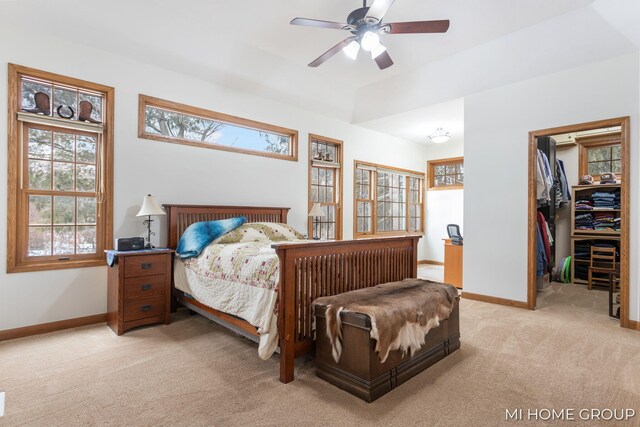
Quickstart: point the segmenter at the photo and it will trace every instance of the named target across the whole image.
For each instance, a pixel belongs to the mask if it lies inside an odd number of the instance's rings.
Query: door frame
[[[536,173],[537,151],[537,138],[554,135],[617,126],[621,126],[622,169],[621,178],[621,213],[620,268],[620,326],[630,329],[629,314],[629,285],[630,213],[630,117],[621,117],[529,132],[528,199],[528,268],[527,281],[528,285],[527,300],[527,308],[534,310],[536,306],[537,291],[536,276],[536,265],[537,255],[536,248],[537,204]]]

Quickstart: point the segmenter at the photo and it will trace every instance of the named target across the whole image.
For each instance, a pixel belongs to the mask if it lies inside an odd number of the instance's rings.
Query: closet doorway
[[[629,287],[630,153],[629,116],[529,132],[528,229],[528,286],[527,305],[529,309],[536,309],[538,288],[546,286],[545,274],[576,286],[583,286],[587,290],[587,277],[591,273],[593,287],[600,286],[609,294],[609,277],[618,282],[619,294],[613,296],[613,304],[618,299],[620,326],[629,328]],[[567,181],[564,185],[556,179],[546,194],[538,188],[538,175],[539,149],[546,154],[549,166],[553,164],[551,176],[555,179],[555,167],[565,170]],[[545,238],[540,253],[545,262],[542,277],[539,262],[539,230],[546,230],[550,237],[562,229],[563,235],[558,237],[568,239],[568,246],[555,255],[552,243],[550,259],[546,259],[549,252],[549,242]],[[611,248],[616,257],[613,261],[617,273],[612,276],[597,270],[600,248]],[[556,155],[568,147],[575,151],[575,165],[571,169],[556,162]],[[559,206],[564,210],[565,225],[561,227],[555,220],[562,217],[555,209]],[[591,175],[594,181],[591,185],[587,179],[581,181],[582,175]],[[540,217],[546,218],[549,223],[540,222]],[[605,174],[613,171],[613,176]]]

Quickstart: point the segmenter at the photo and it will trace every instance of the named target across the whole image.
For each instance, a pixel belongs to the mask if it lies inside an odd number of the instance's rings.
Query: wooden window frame
[[[410,225],[410,206],[409,181],[410,175],[422,178],[422,188],[424,189],[426,175],[421,172],[357,160],[354,160],[353,187],[354,200],[353,209],[353,232],[354,238],[364,238],[378,236],[395,236],[418,235],[423,235],[425,228],[425,203],[423,191],[421,191],[421,207],[420,230],[409,231]],[[377,231],[377,221],[378,217],[377,212],[377,171],[371,171],[371,186],[370,193],[371,199],[357,199],[355,194],[356,190],[356,173],[358,165],[367,166],[373,168],[399,172],[405,174],[405,202],[406,206],[405,213],[405,217],[406,231]],[[372,209],[371,215],[372,221],[372,230],[368,233],[362,233],[357,230],[357,202],[370,202]]]
[[[114,88],[74,78],[9,63],[8,68],[8,191],[7,222],[7,273],[65,269],[98,266],[105,265],[104,250],[109,247],[113,237],[113,151]],[[28,214],[23,198],[22,180],[20,175],[23,171],[23,125],[18,119],[19,106],[21,98],[21,76],[30,77],[98,92],[103,96],[104,103],[102,133],[101,141],[102,145],[103,166],[101,172],[104,188],[102,203],[98,203],[97,214],[102,220],[97,222],[96,253],[59,256],[27,257],[26,252],[28,239],[24,235]],[[53,118],[50,126],[56,128],[55,119]]]
[[[592,148],[601,148],[610,147],[618,145],[622,145],[622,137],[620,132],[612,134],[597,135],[575,138],[579,148],[579,177],[586,175],[589,175],[588,170],[588,150]],[[593,175],[594,182],[600,181],[602,175]],[[617,180],[621,180],[623,174],[619,173],[616,173]]]
[[[308,171],[308,213],[311,209],[313,204],[312,197],[312,172],[313,168],[312,147],[313,141],[325,142],[336,146],[336,151],[338,155],[335,161],[341,165],[337,168],[333,168],[337,171],[337,177],[334,177],[334,200],[337,199],[337,202],[330,203],[322,202],[321,205],[335,205],[335,236],[336,240],[342,240],[343,236],[343,223],[342,219],[343,205],[343,172],[344,168],[343,161],[344,142],[340,140],[326,137],[314,134],[309,134],[308,139],[309,164]],[[311,240],[313,236],[313,218],[309,217],[307,222],[308,236]]]
[[[464,156],[459,157],[447,158],[441,159],[429,160],[427,163],[427,175],[428,179],[427,184],[427,190],[431,191],[463,189],[465,184],[448,185],[442,186],[435,186],[435,166],[444,166],[452,164],[462,163],[464,166]]]
[[[264,123],[226,114],[140,94],[139,99],[138,124],[138,138],[211,149],[279,159],[293,161],[298,161],[298,131],[296,130]],[[170,137],[146,132],[146,106],[163,109],[182,114],[204,118],[233,125],[276,134],[289,137],[291,142],[291,154],[286,154],[271,153],[263,151],[235,147],[218,144],[204,143],[182,138]]]

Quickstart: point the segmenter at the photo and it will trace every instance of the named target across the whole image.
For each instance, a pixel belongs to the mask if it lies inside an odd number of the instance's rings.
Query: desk
[[[443,239],[445,247],[444,254],[444,282],[453,285],[462,290],[463,266],[463,245],[455,245],[451,243],[451,239]]]

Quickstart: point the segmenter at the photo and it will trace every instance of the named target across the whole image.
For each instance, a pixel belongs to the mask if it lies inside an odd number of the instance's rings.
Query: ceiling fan
[[[353,35],[340,42],[307,65],[316,68],[341,50],[351,58],[355,60],[360,48],[369,52],[381,70],[392,66],[393,62],[386,49],[380,42],[380,34],[438,33],[447,32],[450,24],[449,20],[419,21],[409,22],[387,23],[383,24],[382,19],[395,0],[374,0],[370,7],[367,7],[367,0],[363,0],[363,7],[352,11],[347,18],[347,23],[343,23],[304,18],[295,18],[289,23],[296,25],[343,30],[349,31]]]

